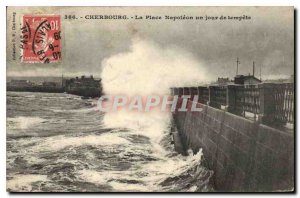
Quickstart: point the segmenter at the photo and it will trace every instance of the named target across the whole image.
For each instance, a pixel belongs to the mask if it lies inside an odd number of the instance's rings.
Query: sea
[[[190,152],[189,156],[183,156],[174,151],[174,146],[171,142],[170,130],[171,126],[171,115],[154,116],[150,115],[136,115],[112,113],[105,113],[97,111],[97,99],[84,99],[80,97],[63,93],[51,93],[7,92],[6,144],[7,148],[6,166],[7,172],[7,180],[6,189],[10,192],[208,192],[214,191],[211,181],[213,171],[209,170],[202,165],[203,154],[201,150],[197,153]]]

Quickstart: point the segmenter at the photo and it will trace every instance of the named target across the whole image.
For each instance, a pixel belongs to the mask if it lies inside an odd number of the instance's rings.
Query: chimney
[[[240,63],[238,56],[236,62],[237,63],[236,74],[237,76],[238,74],[238,66]]]
[[[255,75],[255,62],[253,60],[253,78]]]

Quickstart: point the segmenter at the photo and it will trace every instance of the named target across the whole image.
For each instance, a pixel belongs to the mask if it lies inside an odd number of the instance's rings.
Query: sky
[[[90,75],[101,76],[104,65],[110,58],[132,51],[135,40],[142,40],[146,43],[154,43],[160,53],[164,53],[164,50],[186,54],[203,69],[212,80],[218,77],[233,77],[236,73],[236,57],[240,57],[239,74],[247,74],[252,73],[252,65],[254,60],[256,67],[256,77],[260,75],[260,67],[263,78],[283,78],[288,77],[294,73],[294,7],[75,7],[9,7],[7,13],[7,76],[61,76]],[[25,64],[17,60],[12,60],[11,30],[12,12],[16,12],[16,19],[20,20],[23,14],[56,14],[61,15],[62,47],[62,59],[60,63],[40,64]],[[252,18],[249,20],[179,20],[173,21],[164,19],[164,15],[173,16],[204,16],[241,16],[245,15]],[[85,19],[85,15],[112,15],[110,14],[127,15],[130,20],[113,20]],[[162,16],[163,20],[150,20],[146,19],[136,20],[130,18],[136,15],[141,16],[151,15],[156,16]],[[65,20],[63,16],[70,14],[80,18],[76,20]],[[148,59],[155,64],[156,58],[162,57],[155,57]],[[184,71],[184,63],[181,63]]]

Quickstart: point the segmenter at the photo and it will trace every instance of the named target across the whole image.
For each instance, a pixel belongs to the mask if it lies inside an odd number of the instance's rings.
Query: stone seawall
[[[188,149],[192,149],[196,153],[202,147],[204,155],[204,165],[214,171],[213,183],[217,191],[294,191],[294,134],[278,130],[246,119],[227,112],[203,105],[203,111],[199,112],[177,112],[173,114],[175,127],[177,127],[178,135],[181,141],[175,140],[175,148],[180,148],[185,151],[177,151],[183,153]],[[182,146],[176,146],[177,144]]]

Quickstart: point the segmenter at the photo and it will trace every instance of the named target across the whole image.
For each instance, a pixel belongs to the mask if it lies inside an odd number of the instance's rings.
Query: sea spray
[[[105,94],[112,95],[118,95],[122,94],[132,96],[135,94],[144,95],[149,95],[153,94],[162,95],[169,94],[170,87],[179,86],[186,86],[199,84],[211,80],[207,72],[199,61],[190,53],[175,46],[169,47],[163,47],[152,41],[135,38],[132,42],[131,48],[126,52],[117,54],[113,56],[103,60],[102,65],[103,68],[101,76]]]
[[[147,40],[143,40],[137,37],[132,40],[132,44],[129,51],[117,54],[102,61],[103,70],[101,75],[105,95],[122,95],[131,97],[138,95],[144,97],[151,95],[169,95],[170,87],[179,86],[194,85],[198,83],[207,81],[209,80],[209,76],[199,61],[190,53],[175,46],[169,47],[163,47],[153,41]],[[107,113],[104,118],[104,123],[111,127],[115,125],[115,126],[127,128],[146,127],[150,127],[157,128],[156,125],[162,125],[161,128],[165,130],[168,125],[170,117],[168,113],[162,113],[158,111],[143,113],[129,113],[127,114],[122,112],[113,113]],[[149,124],[150,120],[156,120],[159,118],[158,122],[153,122],[150,126]]]
[[[151,41],[135,38],[129,51],[115,55],[103,61],[102,81],[105,94],[117,96],[122,95],[129,97],[133,97],[137,95],[144,97],[151,95],[168,95],[170,87],[179,86],[195,85],[209,80],[207,73],[198,61],[194,58],[192,54],[175,47],[163,47]],[[112,128],[127,128],[132,133],[148,137],[151,143],[152,156],[159,160],[151,161],[141,166],[141,170],[147,172],[147,176],[137,178],[147,183],[147,191],[172,191],[174,186],[179,191],[199,191],[207,189],[208,181],[199,181],[204,175],[210,178],[212,173],[200,165],[201,161],[202,152],[186,157],[174,154],[174,150],[168,150],[166,146],[162,142],[163,139],[168,137],[171,118],[171,112],[161,112],[159,107],[154,107],[152,111],[144,112],[130,111],[122,109],[115,112],[107,112],[104,117],[103,121],[105,127]],[[129,190],[139,190],[141,186],[131,186]],[[193,178],[181,178],[180,175],[192,175]],[[193,182],[195,186],[186,185],[186,182],[197,181]],[[176,180],[178,185],[173,184]]]

